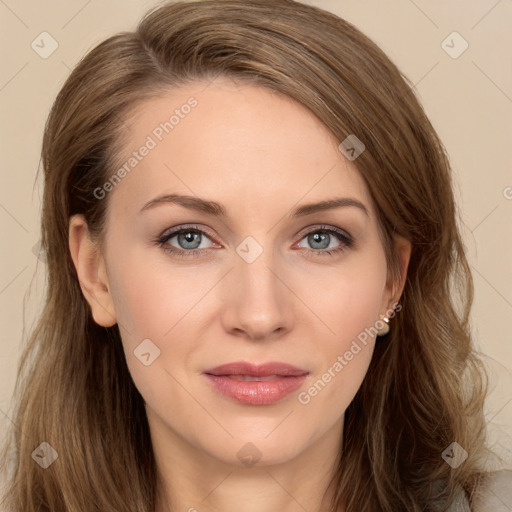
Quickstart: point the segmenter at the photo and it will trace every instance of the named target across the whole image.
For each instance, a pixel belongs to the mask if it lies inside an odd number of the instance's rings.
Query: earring
[[[387,317],[383,317],[382,319],[384,323],[383,327],[379,330],[377,334],[379,337],[383,337],[387,335],[390,331],[390,327],[389,325],[390,319]]]

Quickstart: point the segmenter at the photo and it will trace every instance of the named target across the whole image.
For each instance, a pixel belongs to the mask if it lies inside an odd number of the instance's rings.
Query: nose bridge
[[[265,247],[252,237],[248,237],[238,245],[236,251],[238,256],[235,267],[238,278],[242,287],[246,288],[245,292],[248,294],[258,293],[268,295],[267,299],[275,293],[276,275],[270,270],[275,266],[273,250],[270,242],[265,242]]]
[[[267,237],[263,243],[258,242],[254,237],[248,236],[237,246],[236,251],[238,257],[235,266],[236,274],[240,284],[240,288],[245,297],[250,300],[258,298],[260,304],[264,301],[276,301],[275,293],[278,293],[275,273],[271,271],[275,264],[274,252],[271,242],[271,237]]]

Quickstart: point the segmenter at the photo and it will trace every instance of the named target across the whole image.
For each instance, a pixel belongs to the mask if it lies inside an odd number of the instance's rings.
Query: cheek
[[[165,339],[172,337],[172,330],[180,327],[183,322],[187,322],[187,314],[200,298],[206,294],[211,285],[202,274],[193,271],[173,270],[163,257],[159,257],[157,261],[149,259],[147,253],[134,251],[129,257],[124,258],[121,265],[117,265],[111,280],[109,273],[109,279],[112,284],[112,295],[117,319],[124,337],[134,343],[139,342],[146,338]]]
[[[331,272],[329,276],[318,273],[314,276],[316,285],[308,298],[310,304],[314,305],[314,313],[323,321],[316,324],[323,335],[316,335],[316,350],[321,353],[319,365],[304,394],[299,398],[299,402],[320,413],[328,409],[332,419],[343,413],[353,399],[365,376],[371,360],[375,343],[375,323],[379,318],[386,280],[386,265],[384,255],[375,250],[374,257],[354,260],[336,272]]]
[[[379,316],[386,284],[386,264],[384,256],[377,250],[370,256],[354,254],[343,266],[336,269],[331,268],[327,273],[324,269],[314,269],[302,291],[303,296],[307,297],[308,305],[312,311],[324,324],[326,334],[322,338],[327,345],[339,350],[345,350],[356,337],[366,329],[374,325]]]
[[[110,280],[113,299],[127,365],[135,385],[146,403],[154,405],[166,403],[166,414],[180,413],[186,405],[180,402],[179,393],[173,392],[174,400],[162,399],[162,391],[169,392],[176,383],[172,376],[181,381],[182,377],[175,372],[169,361],[184,361],[188,355],[185,351],[186,343],[176,343],[177,334],[186,321],[186,313],[190,308],[187,298],[187,286],[176,282],[176,277],[171,278],[167,272],[152,265],[141,255],[133,254],[123,260],[122,264],[116,267]],[[172,350],[169,350],[169,342],[172,342]],[[165,369],[170,369],[171,376]]]
[[[109,274],[110,287],[128,368],[142,396],[151,396],[152,389],[160,389],[164,386],[168,387],[171,378],[163,368],[168,368],[177,379],[187,366],[188,358],[200,341],[200,328],[196,313],[203,304],[201,301],[218,278],[187,270],[172,270],[164,258],[159,257],[158,261],[152,260],[141,251],[133,250]],[[146,367],[138,356],[150,352],[150,356],[145,359],[153,360],[154,355],[159,355]],[[141,346],[148,347],[142,352]]]

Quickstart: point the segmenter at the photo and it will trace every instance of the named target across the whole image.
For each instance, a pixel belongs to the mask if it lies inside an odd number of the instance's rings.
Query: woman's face
[[[126,358],[133,380],[145,401],[152,435],[168,439],[188,453],[200,453],[233,464],[278,463],[291,460],[329,435],[339,440],[345,411],[365,377],[375,343],[374,331],[369,331],[400,295],[388,279],[384,251],[378,233],[377,217],[367,187],[354,166],[338,149],[340,142],[307,109],[285,97],[256,86],[237,85],[223,78],[210,84],[197,82],[141,104],[130,118],[128,136],[123,152],[124,172],[118,172],[118,180],[97,191],[98,200],[109,201],[105,245],[97,275],[104,278],[105,287],[88,298],[96,321],[104,325],[119,324]],[[353,203],[330,208],[304,207],[348,197]],[[400,241],[403,261],[408,262],[408,245]],[[221,365],[242,362],[250,364],[217,369]],[[268,363],[283,363],[275,366],[255,368]],[[287,375],[286,365],[296,369]]]

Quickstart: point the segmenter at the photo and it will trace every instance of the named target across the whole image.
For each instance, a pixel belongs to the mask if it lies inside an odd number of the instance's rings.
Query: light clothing
[[[488,477],[483,481],[477,497],[474,503],[473,509],[471,509],[465,492],[462,489],[457,498],[447,512],[512,512],[512,470],[501,470],[490,473]]]

